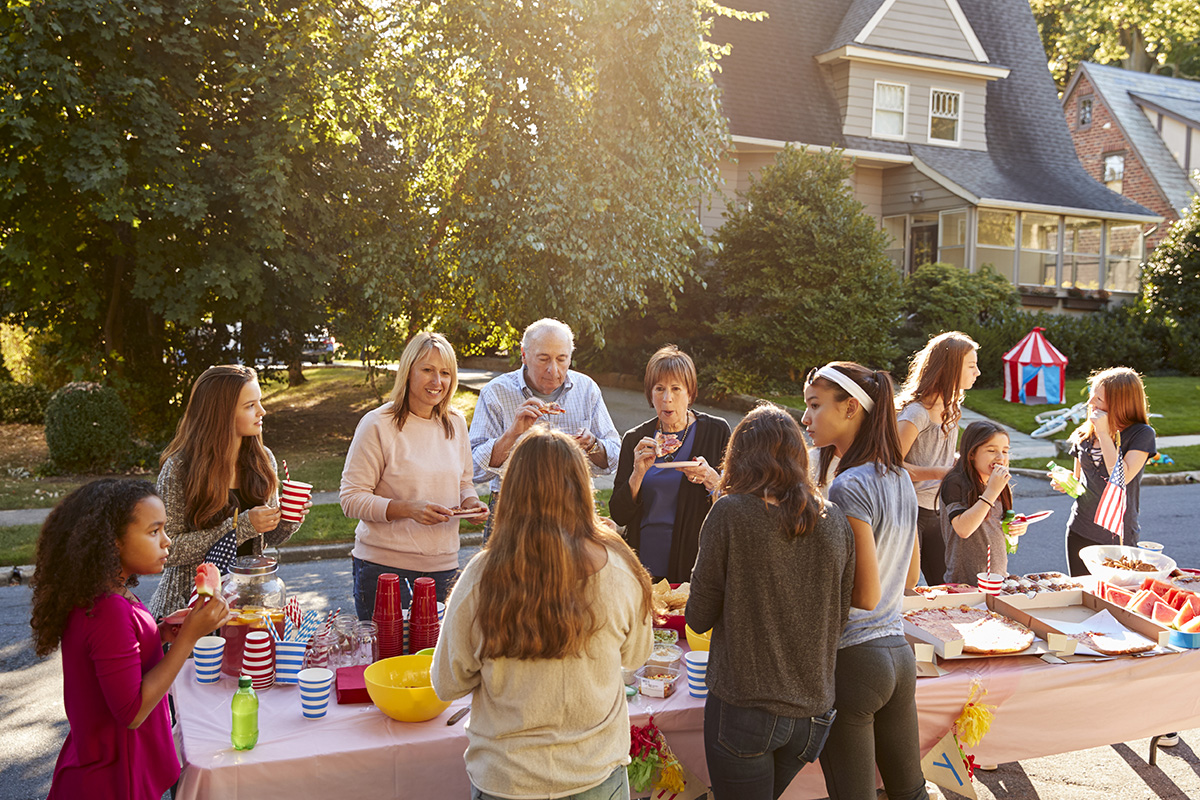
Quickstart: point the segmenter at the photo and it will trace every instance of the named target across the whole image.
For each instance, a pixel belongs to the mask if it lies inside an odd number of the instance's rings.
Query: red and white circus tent
[[[1065,404],[1065,371],[1068,361],[1062,353],[1047,341],[1043,334],[1045,329],[1037,326],[1001,358],[1004,363],[1004,400],[1032,405],[1041,404]]]

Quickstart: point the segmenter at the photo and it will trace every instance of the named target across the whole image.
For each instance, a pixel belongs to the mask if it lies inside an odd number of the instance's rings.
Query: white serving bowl
[[[1137,547],[1114,545],[1093,545],[1081,549],[1079,555],[1091,574],[1100,580],[1116,586],[1139,586],[1148,578],[1164,580],[1176,569],[1176,561],[1162,554]],[[1105,558],[1119,558],[1123,556],[1155,566],[1156,571],[1140,571],[1118,569],[1102,565]]]

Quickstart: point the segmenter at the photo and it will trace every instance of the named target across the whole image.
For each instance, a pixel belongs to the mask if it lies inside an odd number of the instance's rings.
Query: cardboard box
[[[959,659],[1005,657],[1015,655],[1039,655],[1053,651],[1046,641],[1035,639],[1030,647],[1019,653],[988,655],[963,652],[963,640],[944,641],[905,620],[904,625],[905,633],[911,642],[929,644],[939,658],[951,660]],[[931,598],[920,596],[904,596],[902,610],[907,611],[930,608],[941,608],[965,606],[984,606],[993,611],[991,600],[994,596],[980,592],[943,595]],[[917,650],[919,660],[921,650]]]
[[[1037,633],[1062,633],[1054,624],[1060,622],[1081,623],[1099,611],[1108,611],[1121,625],[1155,643],[1161,648],[1168,647],[1170,630],[1139,615],[1104,600],[1089,592],[1081,590],[1069,590],[1060,592],[1040,593],[1032,597],[1017,595],[991,598],[989,607],[1029,627]]]

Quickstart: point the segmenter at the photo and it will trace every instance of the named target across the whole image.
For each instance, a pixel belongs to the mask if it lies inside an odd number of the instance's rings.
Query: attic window
[[[1093,97],[1089,95],[1081,98],[1078,107],[1078,126],[1082,128],[1090,126],[1093,114]]]
[[[1103,181],[1108,188],[1114,192],[1121,193],[1122,189],[1124,169],[1125,165],[1125,155],[1118,153],[1105,155],[1103,159],[1104,167]]]
[[[930,124],[929,139],[935,141],[957,144],[959,140],[961,93],[934,89],[931,93],[930,104]]]
[[[906,85],[876,82],[875,87],[873,132],[876,136],[900,138],[904,137],[906,109]]]

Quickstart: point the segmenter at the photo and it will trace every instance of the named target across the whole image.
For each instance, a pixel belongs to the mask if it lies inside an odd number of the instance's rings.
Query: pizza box
[[[1047,642],[1035,638],[1033,644],[1021,652],[991,655],[963,652],[963,639],[945,641],[904,620],[904,630],[910,642],[930,645],[937,656],[945,660],[1003,657],[1019,655],[1038,655],[1054,652]],[[991,606],[987,599],[991,596],[981,592],[940,595],[934,597],[914,596],[905,596],[903,600],[902,611],[908,611],[920,609],[965,606]],[[922,651],[917,649],[919,659]]]
[[[1098,597],[1084,590],[1065,590],[1067,591],[1039,593],[1031,597],[1027,595],[1015,595],[992,598],[989,607],[1025,625],[1040,635],[1047,633],[1062,633],[1056,626],[1055,622],[1081,623],[1100,611],[1107,611],[1123,626],[1155,643],[1161,648],[1167,648],[1169,641],[1169,629]]]

